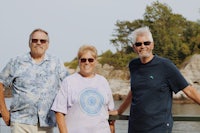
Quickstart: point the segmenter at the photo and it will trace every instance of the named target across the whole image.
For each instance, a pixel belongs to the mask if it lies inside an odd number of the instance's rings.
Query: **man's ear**
[[[135,53],[137,53],[136,49],[134,48],[137,46],[133,45],[132,44],[132,48]]]

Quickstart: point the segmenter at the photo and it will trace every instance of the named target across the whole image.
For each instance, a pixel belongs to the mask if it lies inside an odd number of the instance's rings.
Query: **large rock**
[[[184,65],[180,70],[180,71],[189,83],[199,90],[200,92],[200,54],[196,54],[194,55],[187,61],[183,63]],[[178,93],[175,95],[174,93],[174,98],[182,99],[183,98],[187,98],[187,97],[182,91]]]
[[[198,87],[200,89],[199,87],[200,83],[200,55],[198,54],[196,54],[192,56],[189,61],[186,62],[183,68],[180,69],[181,73],[183,74],[190,84],[194,85]]]
[[[112,90],[113,94],[115,98],[115,99],[119,100],[124,99],[130,89],[130,85],[129,78],[130,80],[130,75],[128,70],[115,70],[114,67],[107,64],[103,65],[103,66],[100,64],[98,64],[96,68],[96,72],[104,76],[108,81]]]

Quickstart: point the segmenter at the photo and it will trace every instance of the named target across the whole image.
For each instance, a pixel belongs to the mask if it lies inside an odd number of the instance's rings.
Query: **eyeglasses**
[[[80,59],[81,63],[85,63],[87,61],[91,63],[95,61],[93,60],[95,59],[91,58],[86,59],[88,58],[82,58]]]
[[[143,42],[136,42],[135,45],[137,47],[141,46],[143,44],[146,46],[150,45],[152,43],[150,41],[146,41],[146,42],[141,43]]]
[[[41,44],[43,44],[47,42],[47,40],[43,39],[32,39],[31,42],[33,43],[37,43],[39,40]]]

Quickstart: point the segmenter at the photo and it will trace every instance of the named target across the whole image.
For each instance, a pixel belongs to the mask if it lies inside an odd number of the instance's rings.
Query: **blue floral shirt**
[[[5,67],[0,74],[0,81],[6,86],[10,86],[12,89],[13,98],[10,106],[11,118],[11,122],[17,122],[27,124],[36,125],[39,123],[41,127],[54,126],[56,125],[56,122],[54,112],[50,110],[54,99],[57,93],[60,83],[68,74],[68,73],[64,65],[60,60],[53,56],[46,54],[44,60],[40,64],[36,64],[32,59],[29,52],[25,55],[16,57],[15,59],[11,59]]]

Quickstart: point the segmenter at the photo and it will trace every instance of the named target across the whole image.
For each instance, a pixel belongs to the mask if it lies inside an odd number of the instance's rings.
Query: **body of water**
[[[173,106],[172,113],[175,115],[190,116],[195,115],[200,116],[200,106],[197,104],[186,104],[174,103]],[[200,133],[200,122],[181,121],[174,121],[173,132],[171,133]],[[127,133],[128,125],[128,120],[117,120],[115,124],[116,126],[116,133]],[[115,101],[116,108],[117,107],[121,104],[122,101]],[[129,114],[129,107],[125,112],[124,114]]]
[[[173,104],[173,114],[176,115],[181,115],[185,116],[190,115],[200,115],[200,106],[196,104]],[[178,122],[174,122],[173,133],[199,133],[200,131],[200,122],[189,122],[183,121],[185,122],[176,121]],[[128,120],[117,120],[115,123],[115,125],[116,133],[127,133],[128,125]],[[0,133],[10,133],[10,128],[5,125],[2,119],[0,119]],[[120,105],[122,101],[115,101],[116,108]],[[6,103],[8,107],[10,103],[10,99],[7,99],[6,102]],[[54,133],[59,133],[58,128],[55,128],[54,131]],[[129,108],[123,113],[125,114],[129,114]]]

